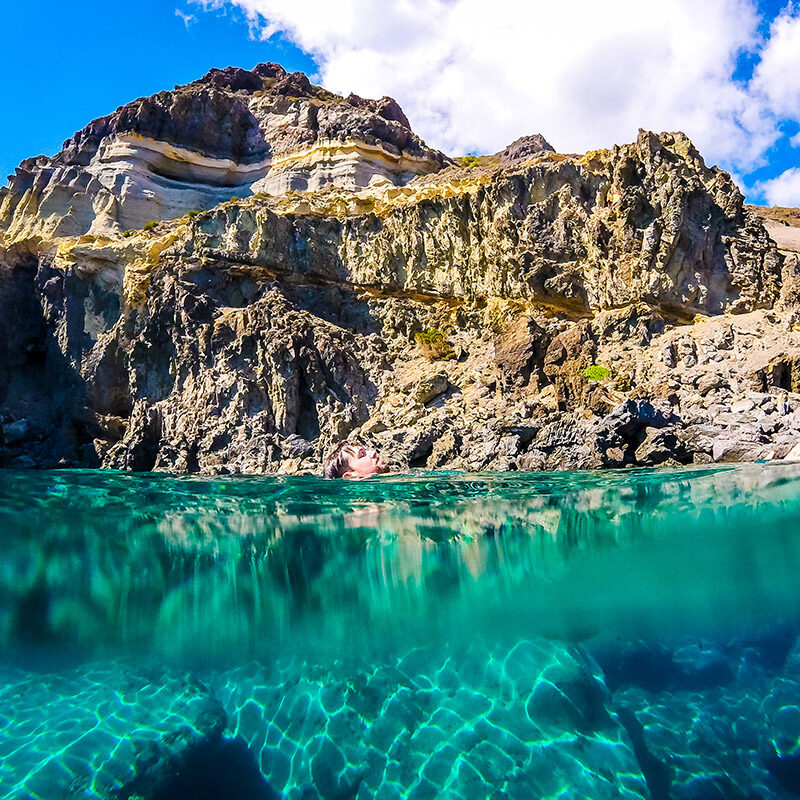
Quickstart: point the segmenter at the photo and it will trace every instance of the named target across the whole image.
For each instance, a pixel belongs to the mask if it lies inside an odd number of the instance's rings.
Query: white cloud
[[[795,167],[788,169],[776,177],[758,184],[756,191],[765,197],[768,204],[773,206],[800,207],[800,168]]]
[[[784,113],[796,106],[795,82],[800,86],[800,19],[790,7],[775,23],[766,44],[759,38],[755,0],[671,0],[657,5],[631,0],[562,0],[556,3],[534,0],[418,0],[388,2],[362,0],[194,0],[207,8],[238,5],[265,39],[280,31],[313,57],[320,71],[314,78],[331,90],[371,97],[389,94],[399,100],[414,127],[430,144],[449,153],[494,152],[522,134],[540,132],[561,152],[578,152],[633,140],[639,127],[657,130],[684,130],[710,161],[745,173],[764,163],[764,154],[779,136],[777,109]],[[763,50],[763,57],[751,85],[733,80],[738,56]],[[792,80],[780,83],[781,70],[797,62]]]
[[[772,23],[768,42],[761,53],[760,58],[753,77],[752,86],[755,91],[763,93],[769,106],[776,114],[794,119],[800,118],[800,10],[790,5]]]
[[[183,22],[186,28],[188,29],[191,23],[196,21],[196,17],[192,14],[188,14],[176,8],[175,11],[175,15],[179,17]]]

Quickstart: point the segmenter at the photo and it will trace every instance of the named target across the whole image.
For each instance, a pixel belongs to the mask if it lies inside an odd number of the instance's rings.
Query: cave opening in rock
[[[790,364],[786,362],[780,362],[774,366],[772,382],[775,387],[788,391],[792,391],[791,371]]]
[[[174,775],[168,776],[161,781],[147,800],[238,800],[276,800],[280,796],[271,787],[260,771],[250,750],[242,739],[213,738],[204,740],[189,751],[184,757]]]
[[[312,441],[320,437],[320,424],[315,399],[312,393],[305,375],[301,369],[298,385],[298,403],[297,434],[307,441]]]

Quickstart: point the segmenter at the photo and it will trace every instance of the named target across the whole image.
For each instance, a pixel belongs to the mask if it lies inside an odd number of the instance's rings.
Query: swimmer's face
[[[347,448],[348,463],[348,467],[347,471],[343,473],[342,477],[347,478],[360,478],[382,473],[386,472],[388,468],[376,450],[367,448],[359,445],[354,445]]]

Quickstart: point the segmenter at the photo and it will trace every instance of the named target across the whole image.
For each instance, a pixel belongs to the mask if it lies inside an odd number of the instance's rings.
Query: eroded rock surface
[[[41,156],[23,161],[0,194],[0,224],[10,239],[80,235],[88,232],[110,234],[143,227],[147,222],[178,217],[190,211],[207,209],[234,196],[313,190],[331,184],[352,189],[382,183],[403,184],[416,175],[439,170],[447,158],[428,147],[411,131],[403,111],[393,99],[365,100],[352,94],[346,99],[311,84],[303,73],[286,73],[280,65],[267,63],[248,71],[235,68],[213,70],[196,82],[128,103],[106,117],[95,120],[64,143],[63,149],[54,157]]]

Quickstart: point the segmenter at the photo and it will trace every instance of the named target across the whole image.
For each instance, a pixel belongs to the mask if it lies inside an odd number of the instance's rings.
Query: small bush
[[[126,238],[127,238],[134,235],[137,231],[133,229],[127,229],[123,231],[122,232],[122,236]]]
[[[143,231],[148,231],[152,230],[156,227],[158,223],[155,221],[148,221],[143,227]]]
[[[455,352],[445,335],[441,330],[434,328],[430,328],[423,332],[416,332],[415,339],[419,350],[422,355],[430,360],[449,360],[455,356]]]
[[[583,371],[583,376],[589,380],[594,381],[603,381],[611,376],[611,370],[605,367],[598,365],[590,365]]]
[[[473,168],[478,165],[479,161],[479,157],[474,155],[468,155],[457,159],[457,160],[461,166],[469,169]]]
[[[197,216],[201,213],[200,211],[195,209],[196,210],[191,210],[185,214],[185,217],[189,218],[193,218]]]

